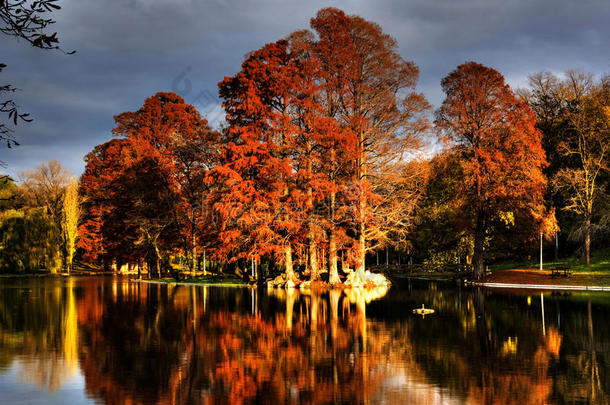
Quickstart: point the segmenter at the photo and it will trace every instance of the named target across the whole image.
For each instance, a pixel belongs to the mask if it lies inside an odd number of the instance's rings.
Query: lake
[[[437,283],[413,280],[386,290],[347,290],[313,294],[290,290],[260,290],[238,287],[166,285],[132,282],[122,277],[40,277],[0,279],[0,404],[68,404],[325,403],[364,404],[390,403],[413,404],[608,404],[610,400],[610,294],[552,293],[483,290],[461,287],[452,283]],[[411,312],[423,304],[436,313],[422,317]]]

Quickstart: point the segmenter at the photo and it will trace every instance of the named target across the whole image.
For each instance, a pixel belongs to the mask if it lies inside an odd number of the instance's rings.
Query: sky
[[[217,87],[219,81],[236,73],[247,53],[286,36],[295,30],[309,28],[309,21],[320,8],[333,6],[377,23],[397,41],[401,56],[420,67],[419,87],[436,109],[443,100],[440,80],[462,63],[475,61],[499,70],[513,88],[527,87],[527,76],[540,70],[560,74],[568,69],[578,69],[598,75],[610,73],[610,0],[353,0],[335,1],[251,0],[58,0],[63,9],[53,14],[56,21],[49,32],[57,31],[64,51],[77,50],[74,55],[37,49],[24,42],[2,35],[0,45],[0,61],[8,65],[0,75],[0,86],[8,82],[21,90],[13,96],[24,112],[29,112],[34,122],[18,124],[15,134],[20,146],[10,149],[0,146],[0,159],[5,165],[0,171],[18,178],[18,173],[55,158],[78,176],[84,169],[83,158],[93,147],[110,139],[115,115],[140,108],[145,99],[159,91],[174,91],[195,106],[216,128],[223,118]]]

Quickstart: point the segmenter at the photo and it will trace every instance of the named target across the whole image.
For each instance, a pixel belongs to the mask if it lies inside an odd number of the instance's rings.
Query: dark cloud
[[[77,49],[76,55],[68,56],[58,52],[45,52],[5,37],[2,41],[2,61],[9,65],[0,78],[22,89],[14,98],[36,119],[31,124],[19,124],[16,134],[22,146],[14,149],[0,149],[0,159],[8,164],[8,171],[13,174],[49,159],[57,159],[78,174],[84,166],[82,157],[96,145],[109,139],[114,115],[124,111],[137,109],[147,97],[158,91],[177,91],[217,125],[222,118],[217,92],[217,82],[238,70],[244,55],[250,51],[284,36],[297,29],[307,28],[311,17],[329,2],[272,0],[259,1],[207,0],[65,0],[53,31],[58,30],[64,49]],[[474,60],[499,69],[513,87],[525,86],[529,74],[543,70],[559,72],[573,67],[599,75],[610,71],[608,44],[610,37],[610,1],[536,0],[391,0],[383,1],[347,0],[331,2],[331,5],[378,23],[388,33],[396,38],[403,56],[419,65],[421,73],[420,88],[435,106],[442,101],[439,80],[461,63]]]

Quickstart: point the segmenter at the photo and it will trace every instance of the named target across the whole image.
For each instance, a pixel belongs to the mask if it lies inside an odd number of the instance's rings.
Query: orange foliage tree
[[[473,260],[475,277],[480,278],[484,272],[484,259],[485,241],[490,235],[494,221],[510,217],[516,212],[526,213],[532,220],[535,234],[541,230],[554,231],[554,216],[547,213],[544,204],[544,194],[547,182],[542,170],[547,164],[541,144],[541,133],[535,127],[535,117],[528,105],[515,96],[500,73],[495,70],[472,61],[459,66],[440,82],[446,97],[436,115],[436,125],[442,137],[455,145],[461,156],[461,169],[464,181],[459,183],[456,198],[460,200],[461,212],[470,219],[468,229],[474,239],[474,253]]]
[[[97,146],[85,156],[86,166],[80,180],[80,192],[83,197],[82,205],[83,217],[79,226],[79,234],[78,247],[82,252],[83,259],[88,262],[102,261],[107,271],[113,258],[124,257],[121,253],[121,246],[133,246],[124,238],[128,238],[132,231],[125,227],[112,228],[113,223],[106,220],[108,214],[115,208],[115,204],[108,196],[108,190],[115,178],[123,169],[123,164],[126,159],[125,154],[127,150],[127,141],[123,139],[114,139],[103,144]],[[125,250],[126,253],[133,250]]]
[[[197,243],[202,231],[210,232],[211,223],[202,217],[210,186],[202,180],[216,162],[216,145],[219,135],[210,129],[194,107],[185,103],[183,99],[174,93],[158,93],[146,100],[144,106],[136,112],[127,112],[114,117],[118,125],[112,132],[121,139],[111,141],[97,147],[86,157],[87,165],[82,180],[81,191],[85,198],[89,213],[81,226],[81,246],[91,259],[110,252],[106,261],[131,262],[145,258],[151,273],[160,273],[162,262],[168,260],[168,254],[175,249],[182,249],[186,255],[191,252],[191,267],[195,264]]]
[[[226,250],[241,251],[241,256],[258,258],[262,255],[282,255],[288,274],[292,273],[292,254],[298,252],[299,262],[306,262],[313,282],[319,279],[320,262],[326,262],[319,251],[328,252],[329,282],[339,283],[337,260],[338,251],[343,249],[349,261],[357,267],[360,280],[364,281],[364,265],[366,252],[388,243],[391,235],[406,224],[399,213],[405,214],[408,210],[387,210],[412,194],[395,192],[409,189],[402,185],[406,155],[419,147],[428,123],[424,115],[429,106],[424,97],[415,91],[418,71],[413,63],[404,61],[397,53],[395,41],[381,31],[380,27],[357,16],[347,16],[340,9],[322,9],[311,22],[312,31],[300,31],[250,54],[238,74],[219,83],[229,126],[223,150],[222,165],[216,169],[214,178],[223,185],[216,207],[223,218],[222,244]],[[387,187],[390,179],[396,187]]]
[[[340,10],[332,8],[326,8],[319,11],[316,17],[311,20],[311,25],[318,37],[316,49],[322,65],[321,74],[328,114],[351,132],[356,147],[351,177],[353,248],[351,257],[360,279],[364,277],[366,251],[380,247],[369,243],[380,241],[379,235],[386,235],[402,225],[377,216],[372,206],[384,203],[393,193],[384,193],[390,173],[400,173],[405,156],[419,148],[428,123],[425,114],[429,106],[423,95],[415,91],[419,70],[413,62],[405,61],[396,51],[397,44],[393,38],[383,32],[379,26],[358,16],[349,16]]]
[[[296,61],[292,58],[286,41],[278,41],[253,52],[242,64],[242,70],[233,77],[226,77],[219,85],[228,124],[221,150],[222,163],[211,172],[208,182],[218,182],[219,192],[214,205],[221,220],[218,255],[260,260],[261,256],[282,257],[288,279],[294,281],[296,277],[293,270],[293,246],[301,243],[300,235],[301,223],[297,209],[299,196],[295,189],[296,178],[292,169],[292,147],[298,132],[291,109],[300,80]]]

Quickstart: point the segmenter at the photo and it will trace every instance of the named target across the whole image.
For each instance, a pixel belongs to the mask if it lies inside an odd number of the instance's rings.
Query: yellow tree
[[[76,242],[78,235],[78,224],[80,217],[80,202],[78,192],[79,186],[76,179],[72,178],[65,190],[63,200],[62,231],[64,235],[66,260],[66,266],[68,271],[70,271],[72,267],[72,263],[75,251]]]

